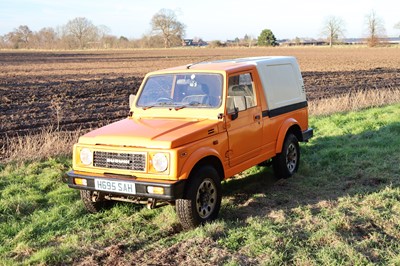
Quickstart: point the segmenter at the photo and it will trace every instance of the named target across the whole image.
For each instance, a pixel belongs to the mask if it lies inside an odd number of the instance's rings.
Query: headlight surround
[[[84,148],[80,150],[80,160],[82,164],[87,165],[91,165],[93,161],[93,154],[91,150],[87,148]]]
[[[157,153],[152,156],[152,165],[154,169],[158,172],[163,172],[167,170],[168,168],[168,159],[166,154],[164,153]]]

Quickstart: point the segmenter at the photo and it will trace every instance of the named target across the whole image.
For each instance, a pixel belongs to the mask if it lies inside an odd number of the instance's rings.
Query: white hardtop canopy
[[[214,61],[206,62],[203,63],[245,63],[257,65],[264,64],[271,64],[290,63],[297,64],[296,58],[292,56],[263,56],[259,57],[254,57],[240,58]]]

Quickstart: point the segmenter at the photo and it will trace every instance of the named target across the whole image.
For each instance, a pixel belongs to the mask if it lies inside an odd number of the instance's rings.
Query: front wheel
[[[84,190],[80,190],[80,196],[82,201],[83,201],[85,209],[91,213],[96,213],[102,210],[111,206],[111,201],[105,200],[103,196],[100,192],[96,191]]]
[[[286,137],[282,148],[282,152],[276,155],[273,159],[273,167],[275,175],[280,178],[288,178],[292,176],[298,169],[300,162],[300,150],[298,142],[296,136],[290,133]]]
[[[210,166],[202,166],[191,177],[188,184],[184,198],[176,200],[176,211],[183,228],[188,229],[194,228],[200,225],[213,220],[217,218],[221,203],[221,186],[220,179],[216,170]]]

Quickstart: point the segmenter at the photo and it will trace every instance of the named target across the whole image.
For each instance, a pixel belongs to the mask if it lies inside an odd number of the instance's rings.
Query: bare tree
[[[32,32],[29,28],[29,27],[25,25],[22,25],[7,34],[6,34],[5,38],[6,42],[10,43],[15,48],[28,48],[28,45],[30,40],[32,36]]]
[[[89,43],[97,41],[98,35],[98,30],[96,26],[92,22],[86,18],[82,17],[78,17],[69,21],[65,26],[65,31],[66,37],[74,42],[78,47],[80,49],[86,48]]]
[[[329,43],[330,47],[332,47],[334,43],[344,36],[344,30],[345,32],[344,26],[344,22],[341,18],[333,16],[329,16],[325,21],[324,26],[321,32],[323,36],[326,36]]]
[[[21,41],[26,44],[29,43],[29,40],[32,35],[33,32],[29,29],[29,27],[25,25],[20,25],[16,31],[16,33]]]
[[[367,40],[368,46],[373,47],[377,45],[380,41],[380,39],[384,36],[386,31],[384,27],[384,23],[382,19],[381,18],[377,16],[376,12],[373,10],[364,18],[366,19],[367,35]]]
[[[99,43],[101,46],[101,48],[111,48],[116,38],[116,37],[111,35],[111,29],[108,27],[104,25],[101,25],[97,26],[97,33],[99,41]]]
[[[113,48],[117,46],[118,40],[116,36],[111,35],[107,35],[101,38],[102,48]]]
[[[7,44],[6,44],[4,36],[0,36],[0,49],[6,48],[7,46]]]
[[[154,15],[151,21],[152,30],[155,34],[163,37],[164,43],[164,47],[167,48],[171,47],[172,45],[176,45],[181,44],[181,41],[185,33],[185,25],[177,20],[177,16],[176,16],[175,12],[169,9],[162,9]]]
[[[36,42],[35,47],[37,48],[54,49],[58,40],[58,37],[56,32],[53,28],[49,27],[45,27],[47,28],[43,28],[38,32],[34,34],[34,38]]]

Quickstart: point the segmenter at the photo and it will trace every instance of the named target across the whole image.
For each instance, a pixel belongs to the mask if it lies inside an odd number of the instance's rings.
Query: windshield
[[[223,79],[220,74],[194,73],[189,73],[187,74],[170,74],[150,76],[147,80],[137,102],[137,107],[141,107],[144,109],[155,107],[172,107],[176,109],[189,108],[218,108],[221,104],[222,85]]]

